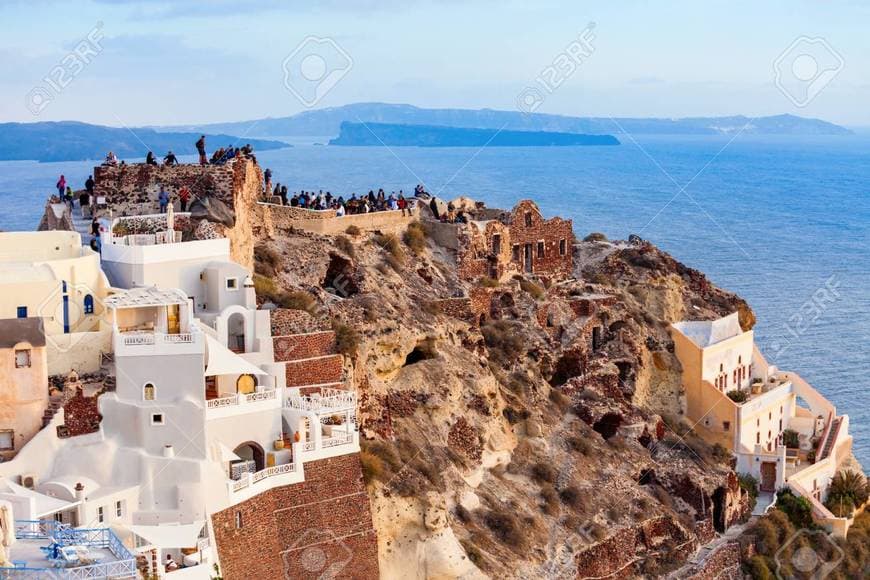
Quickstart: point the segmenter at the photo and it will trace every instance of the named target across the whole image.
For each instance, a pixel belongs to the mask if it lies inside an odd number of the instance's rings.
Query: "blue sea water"
[[[573,218],[578,237],[597,230],[613,238],[625,238],[633,232],[651,240],[683,262],[706,273],[713,282],[746,298],[757,314],[756,338],[769,360],[781,367],[801,374],[850,416],[856,457],[870,468],[870,407],[868,395],[870,311],[870,136],[824,137],[767,137],[740,135],[733,137],[666,137],[622,138],[622,147],[444,149],[327,147],[306,145],[258,154],[262,165],[271,167],[277,180],[291,189],[322,189],[345,194],[377,188],[410,192],[418,181],[447,199],[464,194],[493,206],[509,207],[521,198],[535,198],[546,215],[558,214]],[[33,229],[60,172],[80,188],[94,163],[56,163],[0,162],[0,230]]]

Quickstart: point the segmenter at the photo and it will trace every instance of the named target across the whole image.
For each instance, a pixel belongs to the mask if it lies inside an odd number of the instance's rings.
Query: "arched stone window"
[[[84,309],[84,314],[94,314],[94,300],[92,295],[88,294],[84,298],[84,303],[83,301]]]
[[[148,401],[154,401],[156,398],[156,389],[153,383],[149,383],[144,384],[143,391],[143,400]]]

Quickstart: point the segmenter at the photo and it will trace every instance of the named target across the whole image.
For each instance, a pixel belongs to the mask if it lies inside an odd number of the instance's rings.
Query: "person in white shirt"
[[[345,209],[343,205],[339,204],[336,210],[336,215],[337,217],[341,217],[345,216]]]

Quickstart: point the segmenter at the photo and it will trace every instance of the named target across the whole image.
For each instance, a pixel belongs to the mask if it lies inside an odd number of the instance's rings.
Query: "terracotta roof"
[[[42,318],[37,317],[23,318],[0,319],[0,348],[13,348],[17,343],[26,342],[35,347],[44,347],[46,342]]]

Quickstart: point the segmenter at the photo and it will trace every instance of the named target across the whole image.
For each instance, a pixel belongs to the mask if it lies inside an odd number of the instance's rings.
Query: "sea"
[[[333,147],[315,143],[319,140],[296,139],[293,148],[258,153],[260,164],[273,170],[273,180],[287,185],[290,191],[319,189],[346,196],[379,188],[409,194],[419,182],[441,198],[452,199],[461,195],[484,201],[488,206],[510,208],[518,199],[534,198],[545,214],[571,217],[579,238],[596,231],[618,240],[635,234],[653,242],[684,263],[705,272],[714,283],[745,297],[757,315],[756,339],[768,359],[782,369],[798,372],[850,416],[855,456],[867,468],[870,461],[870,355],[870,135],[830,136],[762,136],[738,134],[718,136],[620,136],[622,145],[606,147],[438,148]],[[0,230],[34,230],[60,173],[76,187],[82,187],[95,162],[38,163],[34,162],[1,162],[0,173]]]

